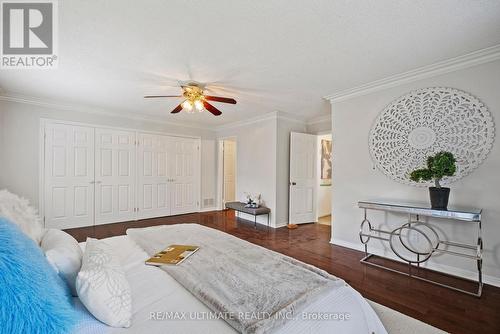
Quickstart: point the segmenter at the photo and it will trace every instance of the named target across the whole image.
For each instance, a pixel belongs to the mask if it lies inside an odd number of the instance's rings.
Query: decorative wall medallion
[[[453,182],[471,173],[487,156],[493,144],[494,138],[494,123],[491,114],[482,102],[470,94],[453,88],[434,87],[420,89],[402,96],[386,107],[377,118],[370,132],[369,143],[371,155],[378,169],[391,178],[401,183],[422,186],[427,186],[432,183],[416,183],[408,179],[409,173],[416,168],[425,166],[426,156],[441,151],[451,151],[457,159],[457,171],[455,176],[443,180],[445,184]]]

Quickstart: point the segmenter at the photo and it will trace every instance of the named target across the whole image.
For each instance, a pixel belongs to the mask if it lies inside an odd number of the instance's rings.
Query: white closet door
[[[169,177],[170,173],[169,169],[170,153],[170,141],[168,136],[155,135],[144,133],[139,133],[138,138],[139,142],[137,159],[138,163],[138,172],[137,181],[138,187],[137,191],[138,197],[138,218],[141,219],[164,216],[168,216],[171,212],[170,208]]]
[[[133,220],[136,218],[135,207],[135,189],[136,157],[135,132],[117,130],[102,128],[96,128],[95,133],[95,224],[102,224]]]
[[[45,164],[44,172],[45,194],[44,199],[45,227],[50,228],[70,228],[94,225],[94,129],[89,127],[50,123],[45,127]]]
[[[172,164],[171,184],[172,192],[172,203],[171,214],[173,215],[194,212],[198,211],[199,207],[199,151],[200,141],[197,139],[190,139],[171,137],[171,146],[173,154]]]

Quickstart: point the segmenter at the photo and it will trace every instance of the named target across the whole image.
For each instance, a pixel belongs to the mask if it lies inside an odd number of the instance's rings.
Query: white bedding
[[[81,320],[76,329],[74,334],[117,333],[211,333],[217,334],[237,332],[222,319],[188,319],[195,316],[199,317],[210,314],[210,309],[192,295],[164,271],[158,268],[144,265],[144,261],[148,258],[147,254],[125,235],[106,239],[116,248],[132,290],[132,309],[133,313],[132,324],[131,328],[111,328],[101,323],[90,315],[75,297],[75,303],[82,316]],[[349,286],[345,286],[326,295],[304,309],[298,319],[290,320],[275,333],[351,333],[356,334],[367,333],[382,334],[387,333],[379,319],[371,307],[361,295]],[[308,320],[302,319],[302,314],[314,318],[319,316],[332,318],[337,314],[342,315],[349,315],[349,319],[343,320]],[[166,315],[175,315],[188,317],[186,319],[152,320],[152,312],[157,319]]]

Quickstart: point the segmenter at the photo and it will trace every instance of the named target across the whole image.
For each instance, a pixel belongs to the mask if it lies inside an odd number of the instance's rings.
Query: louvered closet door
[[[171,158],[170,141],[168,136],[155,135],[144,133],[138,133],[139,141],[137,158],[138,164],[137,182],[138,186],[137,192],[138,196],[138,218],[141,219],[164,216],[167,216],[171,214],[169,184],[170,166],[169,162]]]
[[[171,182],[172,204],[171,215],[181,214],[198,211],[199,207],[199,186],[200,182],[199,177],[199,152],[200,140],[196,139],[177,138],[173,137],[171,140],[171,148],[173,152]]]
[[[135,207],[135,191],[136,159],[135,132],[117,130],[102,128],[96,128],[95,133],[95,224],[103,224],[117,222],[134,220],[136,218]]]
[[[47,125],[45,129],[45,143],[44,190],[45,194],[44,198],[45,226],[49,228],[69,228],[93,225],[94,219],[94,128],[53,123]]]

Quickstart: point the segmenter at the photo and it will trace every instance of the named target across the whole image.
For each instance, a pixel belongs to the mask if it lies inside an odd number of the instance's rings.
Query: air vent
[[[205,208],[209,207],[213,207],[215,202],[216,201],[212,198],[207,198],[203,200],[203,207]]]

